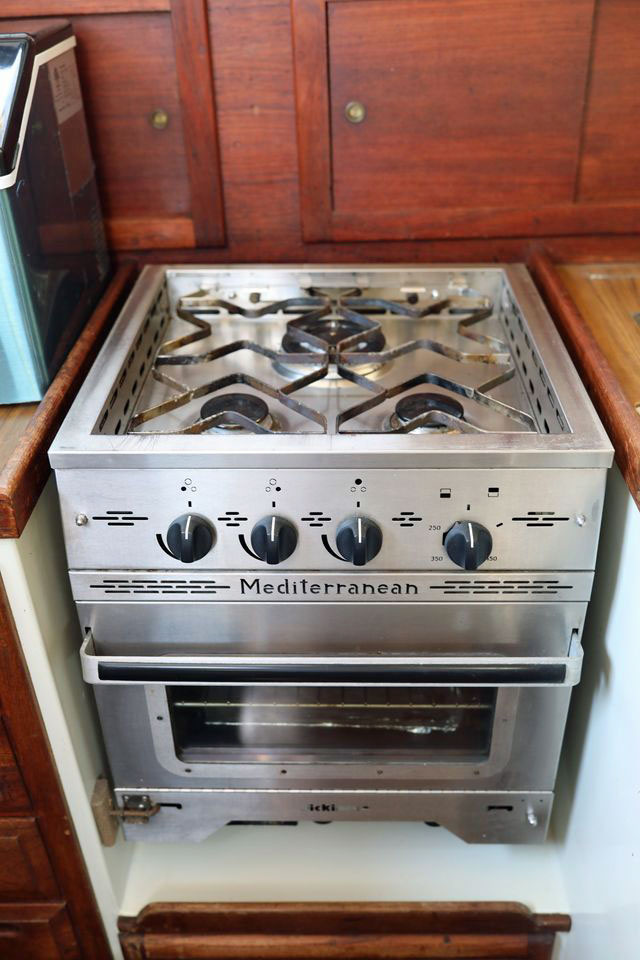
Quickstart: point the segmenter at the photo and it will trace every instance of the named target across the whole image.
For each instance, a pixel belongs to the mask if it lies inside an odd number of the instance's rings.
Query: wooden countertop
[[[591,264],[554,264],[546,254],[538,253],[532,259],[530,266],[568,349],[574,360],[615,449],[616,460],[636,502],[640,508],[640,262]]]
[[[50,473],[47,451],[116,314],[131,286],[136,272],[134,264],[125,264],[119,267],[88,322],[40,404],[8,405],[0,406],[0,538],[19,538]]]

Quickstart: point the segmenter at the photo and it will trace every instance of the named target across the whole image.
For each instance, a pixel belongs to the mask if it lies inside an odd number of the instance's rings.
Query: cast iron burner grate
[[[413,294],[402,300],[363,296],[360,290],[313,290],[307,295],[260,303],[260,294],[252,294],[250,307],[200,291],[180,299],[175,313],[192,328],[188,332],[162,343],[154,360],[151,376],[172,391],[168,398],[137,411],[128,425],[128,432],[151,433],[164,432],[139,428],[198,399],[207,398],[195,420],[169,432],[180,434],[230,431],[261,433],[317,432],[303,428],[287,431],[268,401],[281,405],[324,433],[409,433],[415,431],[478,433],[492,432],[467,421],[464,406],[452,394],[519,424],[521,429],[537,431],[531,415],[491,396],[490,392],[514,377],[515,369],[508,343],[477,328],[480,322],[492,316],[493,306],[488,297],[451,296],[420,305]],[[197,352],[183,349],[209,339],[224,317],[256,322],[277,318],[284,326],[279,349],[272,349],[257,339],[241,338]],[[243,370],[215,377],[191,388],[171,374],[195,365],[215,367],[217,362],[231,359],[241,368],[244,350],[269,360],[273,371],[289,381],[276,385]],[[397,320],[419,322],[435,319],[450,321],[453,333],[478,347],[464,351],[440,338],[418,337],[388,348],[382,321]],[[330,427],[324,412],[294,396],[326,380],[353,384],[365,398],[335,413]],[[393,385],[382,384],[373,374],[410,355],[423,371]],[[383,417],[377,429],[362,429],[353,421],[396,397],[401,397],[392,416]],[[474,386],[464,383],[464,368],[492,367],[491,376]],[[460,366],[460,377],[445,376],[436,371],[438,356]],[[410,393],[421,385],[433,385],[447,393]],[[238,383],[250,388],[247,392],[221,393]],[[415,397],[438,398],[425,403]]]

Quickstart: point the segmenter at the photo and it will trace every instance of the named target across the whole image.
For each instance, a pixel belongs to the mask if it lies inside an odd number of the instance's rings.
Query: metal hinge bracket
[[[117,837],[119,822],[144,824],[149,822],[150,818],[159,812],[161,806],[152,802],[147,794],[132,794],[123,796],[123,808],[118,808],[115,803],[109,781],[104,777],[99,777],[96,781],[91,801],[91,806],[94,818],[102,844],[109,847],[115,844]]]

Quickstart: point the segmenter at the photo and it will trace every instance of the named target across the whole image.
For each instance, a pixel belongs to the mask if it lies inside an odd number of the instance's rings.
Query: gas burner
[[[403,398],[396,404],[395,413],[402,423],[406,423],[430,411],[439,411],[461,419],[464,415],[464,409],[461,403],[453,398],[448,397],[442,394],[426,392],[413,394]]]
[[[319,352],[335,353],[339,345],[345,341],[357,337],[356,341],[349,345],[349,353],[366,352],[378,352],[385,348],[386,338],[378,325],[368,325],[365,318],[327,316],[315,320],[304,317],[288,324],[287,331],[282,339],[282,349],[288,353],[302,353],[318,351],[317,341],[321,341],[323,346]]]
[[[273,428],[274,419],[270,413],[267,403],[260,397],[246,393],[225,393],[210,398],[203,405],[200,411],[200,421],[206,421],[211,419],[211,424],[208,428],[209,431],[235,431],[242,430],[247,431],[243,421],[259,424],[267,428]]]
[[[285,354],[295,355],[316,353],[330,363],[324,379],[332,384],[341,379],[336,365],[342,353],[356,354],[365,352],[368,356],[368,362],[359,365],[353,358],[352,363],[361,375],[372,375],[385,364],[384,360],[371,359],[371,355],[380,353],[385,347],[386,339],[379,322],[340,305],[333,309],[333,303],[330,310],[319,316],[317,312],[301,316],[288,322],[281,346]],[[287,357],[281,355],[277,362],[277,370],[286,377],[299,376],[299,367],[287,361]]]
[[[389,429],[396,430],[401,425],[405,425],[418,418],[422,418],[419,425],[411,432],[435,431],[442,432],[453,432],[447,418],[464,420],[464,409],[461,403],[454,398],[436,392],[424,392],[408,395],[399,400],[389,420]],[[443,417],[438,415],[446,415],[447,423],[443,422]],[[425,415],[434,415],[425,420]]]

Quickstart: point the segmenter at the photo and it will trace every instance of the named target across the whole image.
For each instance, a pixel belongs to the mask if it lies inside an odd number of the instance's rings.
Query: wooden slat
[[[291,8],[295,75],[296,114],[300,191],[303,236],[306,241],[317,241],[329,238],[331,226],[331,185],[329,95],[327,48],[326,0],[292,0]]]
[[[180,94],[182,122],[191,193],[191,214],[196,245],[223,245],[225,240],[222,189],[218,137],[206,0],[171,0],[171,9],[178,84]]]
[[[636,502],[640,507],[640,417],[626,396],[617,377],[569,293],[552,261],[544,252],[537,252],[531,259],[531,269],[567,347],[584,381],[592,400],[615,449],[616,461]]]
[[[166,217],[164,218],[107,218],[105,222],[106,233],[111,247],[121,251],[158,250],[177,248],[191,248],[195,246],[194,222],[188,217]]]
[[[16,17],[70,17],[75,15],[125,13],[136,12],[156,12],[169,11],[171,0],[2,0],[0,11],[3,18]]]
[[[18,537],[25,525],[50,473],[47,451],[113,319],[116,311],[132,284],[136,267],[129,263],[119,267],[114,277],[47,392],[19,438],[0,472],[0,537]]]
[[[190,960],[298,960],[302,957],[318,960],[365,960],[400,960],[404,958],[497,958],[548,960],[556,932],[570,930],[570,917],[558,914],[535,915],[518,903],[316,903],[152,903],[135,918],[120,917],[121,942],[126,960],[172,960],[177,956]]]

